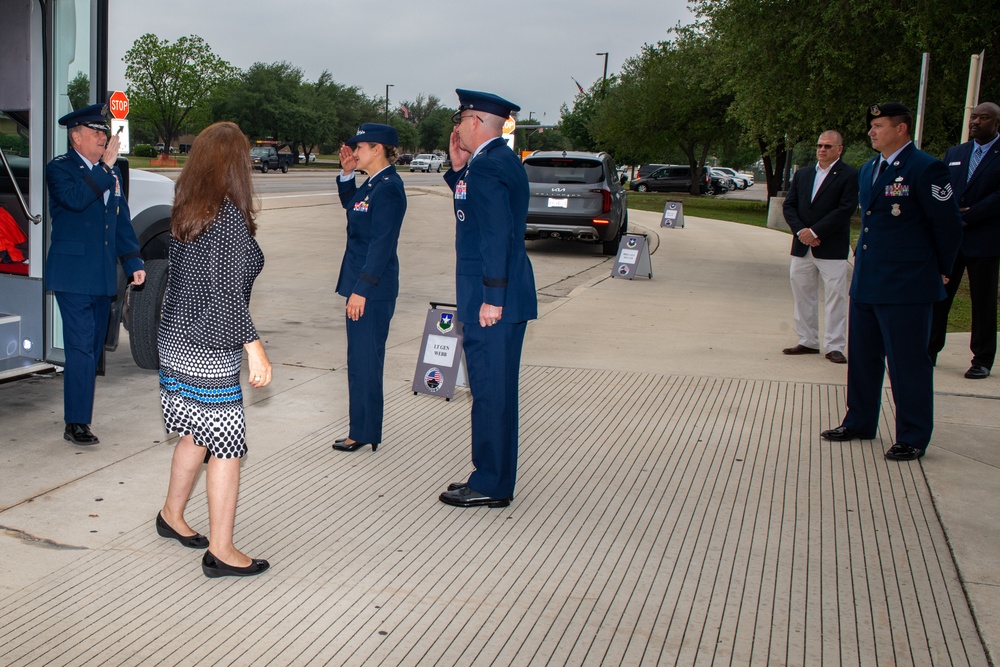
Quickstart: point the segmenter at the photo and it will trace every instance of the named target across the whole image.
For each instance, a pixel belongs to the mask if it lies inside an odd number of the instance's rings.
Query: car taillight
[[[607,213],[611,211],[611,196],[609,191],[604,189],[591,189],[590,192],[595,193],[602,193],[602,213]]]

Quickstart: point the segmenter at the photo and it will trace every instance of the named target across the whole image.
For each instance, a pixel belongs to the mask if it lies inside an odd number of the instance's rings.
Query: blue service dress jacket
[[[946,298],[942,277],[950,273],[962,240],[961,218],[948,169],[943,162],[917,149],[910,142],[873,184],[873,177],[882,157],[878,154],[861,167],[859,181],[862,228],[855,250],[855,262],[850,295],[856,301],[873,304],[899,304],[932,303]]]
[[[457,289],[458,320],[464,323],[478,322],[481,305],[485,303],[503,308],[502,320],[509,323],[522,322],[537,318],[537,300],[533,271],[525,249],[524,239],[529,196],[527,176],[522,163],[502,139],[498,137],[489,143],[459,171],[451,170],[443,177],[454,193],[454,207],[456,219]]]
[[[347,298],[353,293],[371,300],[393,300],[398,296],[399,280],[399,266],[397,249],[401,226],[407,205],[403,183],[394,166],[390,165],[357,187],[353,178],[346,181],[337,180],[340,201],[347,211],[347,243],[336,288],[338,294]]]
[[[55,158],[48,165],[45,173],[48,186],[50,211],[52,220],[51,240],[45,271],[46,288],[51,291],[104,296],[117,295],[116,261],[121,262],[127,276],[143,268],[139,244],[132,225],[128,204],[121,190],[121,175],[116,167],[111,174],[97,164],[90,169],[74,149],[66,154]],[[105,192],[109,192],[107,203],[103,200]]]
[[[960,209],[969,208],[961,214],[965,225],[961,252],[968,257],[1000,257],[1000,140],[997,140],[982,157],[971,179],[968,178],[968,169],[975,142],[971,141],[951,148],[945,154],[944,161],[949,168],[955,196]]]

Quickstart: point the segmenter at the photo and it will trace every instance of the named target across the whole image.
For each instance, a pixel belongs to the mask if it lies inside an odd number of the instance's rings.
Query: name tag
[[[953,161],[948,164],[949,168],[951,166],[961,166],[961,161]]]

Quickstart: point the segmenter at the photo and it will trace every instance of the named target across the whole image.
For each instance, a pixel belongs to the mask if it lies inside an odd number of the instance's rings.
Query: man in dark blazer
[[[984,102],[973,109],[970,116],[969,127],[972,140],[947,150],[944,159],[951,173],[951,181],[962,215],[964,235],[961,248],[946,286],[947,298],[935,304],[929,349],[933,362],[944,346],[949,312],[964,272],[968,273],[972,315],[970,347],[973,354],[971,366],[964,376],[970,379],[983,379],[989,376],[997,352],[998,276],[1000,272],[1000,142],[997,137],[1000,126],[1000,105]]]
[[[793,318],[799,341],[796,346],[782,350],[785,355],[818,354],[820,345],[819,334],[818,298],[819,282],[822,278],[825,300],[825,323],[824,346],[827,359],[835,363],[847,363],[844,354],[847,338],[847,278],[850,243],[850,219],[858,205],[858,189],[857,170],[839,160],[844,150],[842,137],[837,131],[827,130],[820,135],[816,148],[817,164],[798,170],[794,176],[783,206],[785,219],[794,234],[791,250],[790,279],[794,303]]]
[[[121,175],[115,166],[120,142],[117,136],[109,138],[105,106],[92,105],[63,116],[58,123],[67,127],[71,151],[50,161],[46,170],[52,226],[45,272],[46,288],[54,292],[62,316],[65,353],[64,392],[65,439],[77,445],[92,445],[100,442],[89,428],[92,418],[97,365],[102,354],[108,326],[111,300],[117,293],[117,261],[121,262],[126,275],[130,275],[134,284],[143,284],[145,276],[139,246],[131,221],[128,205],[121,189]]]
[[[515,487],[518,446],[518,386],[520,357],[527,321],[537,317],[537,301],[532,267],[526,253],[524,239],[529,196],[528,180],[522,163],[501,137],[503,123],[518,106],[494,94],[458,89],[459,110],[452,119],[456,126],[450,138],[451,169],[444,177],[453,192],[456,221],[457,287],[458,318],[463,324],[464,347],[473,399],[471,431],[473,472],[466,482],[452,483],[439,499],[446,504],[462,507],[508,507]]]
[[[889,459],[907,461],[923,457],[933,431],[933,371],[928,350],[933,303],[945,298],[944,284],[958,251],[962,237],[960,213],[944,163],[917,149],[911,141],[912,114],[904,105],[892,102],[871,107],[868,112],[869,134],[873,148],[881,153],[862,166],[859,176],[862,229],[857,243],[851,291],[848,355],[847,413],[839,427],[821,432],[823,439],[839,441],[874,438],[878,425],[884,375],[888,367],[896,413],[895,443],[884,455]]]

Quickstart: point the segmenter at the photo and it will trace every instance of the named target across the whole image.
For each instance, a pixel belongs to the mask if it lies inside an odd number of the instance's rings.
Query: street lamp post
[[[602,84],[602,90],[607,77],[608,62],[609,52],[600,52],[595,54],[595,55],[604,57],[604,66]]]
[[[385,99],[385,124],[388,124],[388,115],[389,93],[389,88],[394,86],[394,84],[386,84]]]

